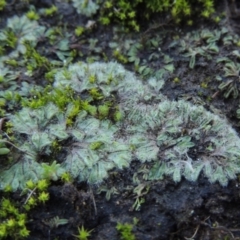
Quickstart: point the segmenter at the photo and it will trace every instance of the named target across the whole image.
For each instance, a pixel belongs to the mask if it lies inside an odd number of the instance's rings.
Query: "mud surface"
[[[239,207],[239,185],[235,182],[229,183],[228,187],[223,188],[217,184],[211,184],[202,177],[194,184],[183,179],[178,185],[166,178],[164,181],[151,183],[149,191],[141,196],[146,200],[136,211],[133,207],[136,198],[132,193],[131,188],[128,184],[127,178],[119,175],[119,179],[115,179],[110,185],[118,190],[118,194],[113,196],[107,201],[104,194],[96,194],[97,186],[91,189],[86,185],[77,185],[52,186],[50,189],[50,201],[43,207],[36,208],[29,216],[32,220],[29,224],[32,233],[30,239],[74,239],[71,235],[77,227],[83,225],[88,229],[94,229],[91,239],[121,239],[116,228],[117,222],[126,223],[132,223],[135,217],[139,220],[132,230],[138,240],[156,239],[238,239],[240,236],[239,221],[240,212]],[[69,224],[56,228],[50,228],[47,223],[51,219],[56,216],[63,218],[69,219]]]

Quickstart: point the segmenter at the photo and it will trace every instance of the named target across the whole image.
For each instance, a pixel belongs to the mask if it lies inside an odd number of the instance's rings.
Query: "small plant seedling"
[[[83,28],[85,27],[79,26],[77,28],[76,26],[75,33],[77,37],[78,37],[82,35],[85,29]]]
[[[38,197],[38,201],[44,203],[49,200],[49,193],[45,192],[41,192]]]
[[[51,6],[53,7],[46,9],[45,10],[45,15],[47,16],[51,16],[55,14],[56,12],[57,14],[58,8],[54,5]]]
[[[65,183],[69,183],[73,181],[71,176],[70,173],[66,172],[65,172],[60,176],[62,177],[60,177],[63,182]]]
[[[93,230],[88,231],[88,230],[85,229],[83,225],[82,226],[81,228],[78,228],[78,235],[72,235],[75,237],[80,240],[88,240],[91,234],[91,233]]]
[[[27,12],[26,15],[29,20],[38,20],[39,18],[39,16],[35,11],[31,10]]]
[[[119,222],[118,221],[116,228],[118,232],[119,232],[121,236],[120,239],[123,240],[134,240],[136,239],[134,234],[132,232],[134,226],[133,224],[125,223],[124,224]]]
[[[57,216],[52,218],[48,221],[46,222],[45,222],[51,229],[54,228],[56,228],[60,225],[64,225],[68,223],[68,219],[64,219],[64,218],[62,219]]]

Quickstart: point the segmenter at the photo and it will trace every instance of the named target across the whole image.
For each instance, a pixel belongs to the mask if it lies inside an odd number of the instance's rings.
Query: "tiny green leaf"
[[[10,151],[10,149],[6,148],[0,148],[0,155],[7,155]]]

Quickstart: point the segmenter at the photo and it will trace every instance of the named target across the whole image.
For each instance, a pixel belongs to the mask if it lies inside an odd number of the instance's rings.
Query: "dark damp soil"
[[[218,183],[212,184],[202,176],[195,182],[190,182],[184,179],[176,184],[170,179],[166,178],[161,181],[151,182],[143,182],[139,185],[132,181],[137,162],[133,162],[130,168],[113,174],[110,178],[100,185],[90,186],[86,183],[75,183],[64,184],[54,181],[49,189],[50,200],[43,205],[38,206],[29,212],[27,228],[31,231],[29,240],[66,240],[76,239],[73,235],[77,235],[77,228],[83,226],[88,230],[92,230],[90,240],[117,240],[122,238],[116,228],[117,223],[128,223],[133,225],[133,233],[137,240],[162,240],[179,239],[188,240],[199,239],[203,240],[240,239],[240,184],[238,180],[229,182],[228,187],[222,187]],[[176,27],[166,23],[151,32],[151,27],[145,28],[144,33],[149,32],[143,37],[150,37],[156,31],[167,33],[162,48],[178,61],[174,62],[176,70],[173,74],[167,77],[163,92],[169,99],[176,100],[184,98],[197,104],[201,104],[209,110],[227,117],[232,126],[240,133],[236,111],[239,103],[238,99],[231,98],[225,99],[214,81],[210,82],[207,88],[202,88],[199,83],[220,71],[214,64],[198,59],[195,69],[189,69],[187,61],[178,58],[175,52],[167,49],[170,42],[171,37],[181,32],[186,32],[210,26],[214,29],[215,25],[208,22],[203,22],[190,28],[186,26]],[[106,54],[108,60],[112,60],[112,51],[107,47],[109,42],[115,38],[114,25],[106,27],[93,25],[93,29],[88,31],[80,41],[74,36],[70,39],[72,48],[81,49],[83,54],[80,61],[93,56],[98,60],[104,59]],[[31,1],[36,8],[50,7],[52,4],[56,4],[62,17],[56,16],[40,20],[48,27],[65,23],[69,31],[74,31],[76,26],[87,23],[88,19],[77,14],[71,3],[51,0]],[[232,32],[238,33],[239,15],[237,5],[226,9],[226,3],[220,2],[219,11],[227,11],[225,27],[230,28]],[[16,14],[20,15],[29,9],[27,3],[12,1],[2,13],[0,27],[4,26],[5,19]],[[39,51],[47,54],[50,47],[44,40],[38,44]],[[50,224],[51,220],[56,217],[69,220],[67,224],[61,225]],[[10,196],[18,202],[23,203],[25,199],[21,195],[19,191]],[[88,39],[98,39],[96,48],[90,46]],[[119,40],[127,40],[127,35],[118,35]],[[226,48],[220,52],[226,56],[230,50]],[[176,76],[182,79],[180,83],[172,81]],[[143,51],[141,58],[148,57],[148,53]],[[132,64],[126,64],[126,68],[133,70]],[[50,51],[49,56],[55,58],[54,54]],[[134,33],[129,35],[134,39]],[[140,37],[137,33],[135,38]],[[231,12],[234,7],[236,11]]]
[[[85,184],[75,184],[57,185],[50,187],[50,201],[44,206],[38,207],[30,213],[29,218],[31,221],[28,226],[31,231],[31,239],[74,239],[72,234],[76,232],[76,226],[84,225],[88,229],[94,229],[90,239],[114,239],[121,239],[116,229],[117,223],[133,223],[133,219],[137,217],[138,221],[133,228],[133,233],[138,240],[156,239],[238,239],[240,235],[239,221],[240,213],[239,204],[240,198],[238,182],[230,182],[228,186],[224,188],[216,184],[211,184],[202,177],[199,178],[198,182],[193,183],[183,180],[177,184],[168,179],[161,181],[151,183],[148,191],[142,194],[145,201],[137,210],[132,209],[136,198],[132,193],[131,181],[132,183],[131,172],[119,175],[119,176],[107,184],[111,187],[115,187],[119,194],[114,195],[107,202],[105,194],[97,194],[97,186],[90,187]],[[69,220],[68,224],[62,226],[50,228],[48,223],[55,215]]]

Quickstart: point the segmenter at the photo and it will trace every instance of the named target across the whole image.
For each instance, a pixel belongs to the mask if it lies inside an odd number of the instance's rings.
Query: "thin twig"
[[[23,150],[17,147],[17,146],[10,142],[6,140],[0,139],[0,143],[1,142],[9,144],[18,150],[31,156],[34,157],[34,155],[33,154]]]
[[[192,237],[189,238],[185,237],[186,240],[194,240],[194,238],[196,235],[199,229],[200,225],[198,225]]]
[[[24,152],[26,152],[22,150],[12,143],[6,140],[2,140],[1,138],[0,142],[1,142],[9,144],[20,151]]]
[[[150,32],[150,31],[155,30],[166,25],[170,23],[172,19],[170,19],[166,22],[162,23],[156,25],[156,24],[151,27],[144,32],[143,35],[143,36]]]
[[[36,187],[32,190],[28,189],[30,193],[28,195],[27,199],[25,200],[24,205],[25,205],[33,194],[34,194],[37,187]]]
[[[92,199],[95,212],[95,215],[97,215],[97,209],[95,200],[93,192],[91,187],[90,186],[90,191]]]
[[[226,232],[230,235],[233,240],[234,238],[234,236],[232,232],[231,231],[233,230],[227,229],[227,228],[223,226],[219,226],[213,227],[204,221],[200,222],[200,224],[208,227],[213,230],[222,230]]]
[[[5,117],[3,118],[1,118],[0,121],[0,131],[2,131],[3,124],[4,122],[7,118]]]

